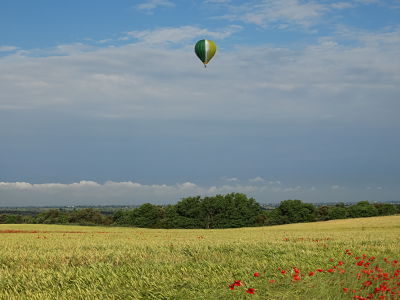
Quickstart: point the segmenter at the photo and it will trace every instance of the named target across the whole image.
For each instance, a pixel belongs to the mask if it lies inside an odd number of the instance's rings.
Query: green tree
[[[160,228],[165,228],[169,229],[174,228],[196,228],[192,226],[187,226],[187,225],[182,219],[181,221],[181,216],[178,215],[176,209],[176,205],[168,205],[163,208],[164,210],[164,216],[160,221]]]
[[[322,206],[317,209],[317,220],[321,221],[325,221],[330,219],[329,213],[330,209],[330,207],[328,206]]]
[[[371,205],[368,201],[362,201],[360,202],[359,202],[355,205],[350,206],[348,211],[349,213],[349,217],[353,218],[368,217],[374,216],[378,215],[378,211],[375,206]]]
[[[127,225],[129,224],[128,217],[128,212],[120,209],[120,210],[115,211],[112,216],[112,221],[114,224],[123,225]]]
[[[260,205],[256,202],[254,198],[249,198],[245,195],[241,193],[233,193],[222,196],[218,194],[215,200],[222,207],[216,217],[215,227],[220,228],[229,228],[250,226],[254,226],[259,225],[262,214],[262,209]]]
[[[110,223],[98,210],[91,208],[84,208],[86,209],[75,210],[68,214],[68,222],[71,223],[84,225],[105,224]]]
[[[262,210],[259,204],[253,198],[249,198],[245,195],[240,193],[231,193],[231,194],[211,196],[202,198],[200,196],[184,198],[175,205],[175,209],[172,214],[167,218],[169,226],[176,226],[179,228],[228,228],[260,225],[262,217]],[[175,219],[172,223],[171,216]]]
[[[46,211],[45,211],[37,215],[35,219],[36,223],[45,224],[63,224],[68,223],[68,218],[67,213],[60,211],[62,210],[56,209],[51,209]]]
[[[164,212],[162,207],[154,205],[149,203],[145,203],[139,207],[132,210],[128,212],[127,217],[128,224],[139,227],[152,228],[160,228],[161,221],[164,217]]]
[[[173,220],[170,219],[170,224],[174,224],[178,228],[202,228],[202,214],[203,216],[202,207],[202,200],[200,196],[196,196],[194,197],[190,197],[184,198],[175,205],[175,210],[170,210],[169,218],[173,217],[175,219]],[[174,212],[174,214],[171,213]]]
[[[285,223],[289,223],[308,222],[316,221],[316,209],[314,205],[305,203],[299,200],[286,200],[282,201],[278,209]]]
[[[340,205],[336,205],[329,208],[329,219],[333,220],[334,219],[344,219],[348,217],[348,212],[345,206]]]
[[[393,215],[397,213],[396,207],[394,205],[387,203],[376,203],[374,205],[378,212],[378,215],[383,216],[389,215]]]
[[[7,224],[21,224],[26,223],[25,220],[25,219],[22,215],[8,214],[4,214],[0,215],[0,223]]]
[[[213,197],[205,197],[202,203],[202,212],[203,228],[233,228],[258,225],[262,212],[261,206],[256,202],[254,198],[249,198],[245,195],[241,193],[232,193],[224,195],[217,195]]]
[[[210,197],[206,197],[202,200],[201,211],[201,215],[202,219],[203,227],[207,229],[212,228],[219,228],[221,227],[216,224],[221,222],[221,216],[218,217],[218,215],[223,213],[224,206],[224,200],[222,195],[216,195],[218,196]],[[230,208],[226,208],[227,210]]]
[[[265,217],[263,225],[278,225],[288,223],[288,222],[287,218],[283,217],[280,212],[279,209],[275,208],[277,209],[266,210],[261,213],[265,216]]]

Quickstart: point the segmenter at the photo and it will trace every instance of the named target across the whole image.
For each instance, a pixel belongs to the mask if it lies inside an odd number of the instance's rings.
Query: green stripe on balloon
[[[195,52],[199,59],[204,63],[205,63],[206,59],[206,51],[205,46],[206,48],[205,41],[206,40],[201,40],[197,42],[195,46]]]

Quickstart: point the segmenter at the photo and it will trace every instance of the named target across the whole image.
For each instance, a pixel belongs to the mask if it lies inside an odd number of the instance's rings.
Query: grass
[[[343,292],[342,288],[357,289],[357,294],[366,293],[366,289],[359,292],[361,281],[354,278],[359,269],[353,256],[364,254],[377,257],[375,263],[391,272],[400,267],[384,262],[383,257],[390,261],[400,258],[400,216],[380,217],[254,228],[207,230],[167,230],[109,227],[94,227],[47,225],[0,225],[0,299],[186,299],[352,299],[354,294]],[[308,272],[320,268],[326,271],[339,261],[344,261],[345,274],[323,272],[308,277]],[[301,281],[292,281],[293,266],[301,270]],[[227,287],[236,280],[241,280],[241,285],[232,290]],[[343,254],[346,248],[353,252],[352,256]],[[247,288],[255,288],[254,294],[246,293]],[[286,270],[288,274],[282,275],[279,268]],[[260,277],[254,277],[253,272],[260,272]],[[379,283],[374,281],[372,288]]]

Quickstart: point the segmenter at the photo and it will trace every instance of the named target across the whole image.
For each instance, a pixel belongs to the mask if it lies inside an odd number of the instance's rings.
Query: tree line
[[[274,209],[263,209],[259,203],[253,198],[249,198],[245,195],[240,193],[231,193],[231,194],[202,197],[198,196],[185,198],[174,205],[161,206],[147,203],[135,208],[127,210],[119,210],[110,215],[103,214],[97,209],[89,208],[67,211],[60,209],[50,209],[33,216],[18,214],[0,214],[0,223],[63,224],[100,225],[130,226],[148,228],[163,228],[167,229],[178,228],[230,228],[275,225],[304,222],[324,221],[338,219],[380,216],[400,214],[400,205],[385,203],[370,203],[366,201],[361,201],[356,204],[347,206],[342,203],[332,205],[318,206],[308,203],[304,203],[300,200],[286,200],[281,202],[279,206]]]

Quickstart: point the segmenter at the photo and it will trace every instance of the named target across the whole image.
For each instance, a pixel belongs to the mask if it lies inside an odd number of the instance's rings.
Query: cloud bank
[[[270,121],[335,119],[339,121],[361,121],[373,117],[380,121],[395,120],[394,113],[399,107],[398,99],[400,82],[398,52],[400,45],[400,30],[377,33],[357,33],[350,37],[356,45],[352,46],[341,43],[341,38],[325,37],[315,44],[307,46],[302,49],[279,48],[271,46],[237,47],[230,51],[219,50],[207,73],[199,71],[200,63],[188,47],[171,48],[164,46],[154,47],[150,44],[166,41],[178,42],[187,39],[194,27],[130,33],[149,44],[133,43],[117,47],[99,48],[80,44],[60,46],[56,49],[59,53],[38,57],[38,52],[26,51],[0,58],[0,88],[2,92],[0,110],[18,109],[41,110],[61,110],[93,117],[113,118],[226,119],[253,119]],[[350,32],[342,30],[342,39],[349,39]],[[168,38],[170,31],[174,40]]]
[[[254,181],[249,184],[234,183],[209,186],[201,186],[191,182],[178,183],[173,185],[161,184],[148,185],[130,181],[122,182],[109,181],[104,183],[99,183],[92,181],[82,181],[68,184],[54,183],[35,184],[26,182],[0,182],[0,206],[57,206],[80,205],[137,205],[148,202],[155,204],[166,204],[175,203],[184,197],[197,196],[212,196],[217,194],[238,193],[243,193],[251,197],[255,197],[259,203],[277,203],[286,199],[301,199],[308,202],[349,201],[359,201],[363,200],[380,201],[384,188],[379,186],[371,187],[352,188],[336,185],[321,187],[307,186],[287,186],[278,181],[261,182],[252,180],[247,181]],[[366,199],[362,197],[369,195]]]

